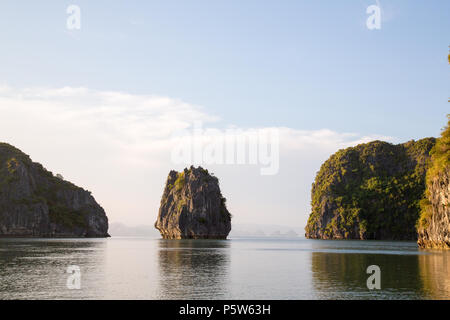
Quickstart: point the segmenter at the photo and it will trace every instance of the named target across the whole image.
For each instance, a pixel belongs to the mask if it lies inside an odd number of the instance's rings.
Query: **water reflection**
[[[298,239],[234,239],[229,241],[217,240],[161,240],[145,238],[114,238],[110,239],[0,239],[0,299],[321,299],[450,299],[450,252],[438,251],[420,251],[414,242],[353,241],[317,241]],[[82,290],[67,290],[66,283],[68,275],[66,271],[69,265],[79,265],[82,271]],[[381,269],[381,290],[368,290],[366,269],[370,265],[378,265]]]
[[[377,251],[376,248],[366,248],[370,253],[364,252],[364,250],[351,249],[349,253],[342,249],[342,253],[330,252],[317,252],[313,251],[311,254],[311,266],[314,290],[317,298],[322,299],[416,299],[425,298],[423,288],[420,279],[421,265],[419,265],[419,258],[428,261],[429,256],[418,254],[410,254],[408,250],[401,254],[397,254],[390,252]],[[371,265],[376,265],[380,267],[381,271],[381,290],[368,290],[366,282],[370,275],[366,273],[367,267]]]
[[[450,253],[446,251],[431,251],[430,254],[419,256],[420,275],[422,280],[424,290],[428,298],[433,299],[450,299]]]
[[[103,281],[100,269],[104,256],[106,241],[78,240],[47,240],[25,239],[0,239],[0,299],[76,299],[92,297],[93,289]],[[66,271],[69,265],[77,265],[82,266],[86,284],[82,290],[67,290],[66,283],[68,275]]]
[[[230,255],[229,251],[230,245],[229,241],[217,240],[159,240],[158,245],[160,292],[162,299],[214,299],[222,297],[228,292],[228,283],[230,259]]]

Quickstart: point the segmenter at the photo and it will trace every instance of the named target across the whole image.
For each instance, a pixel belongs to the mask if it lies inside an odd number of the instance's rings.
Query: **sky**
[[[172,169],[181,170],[185,165],[173,162],[174,133],[180,130],[191,130],[198,121],[205,127],[222,131],[231,128],[243,131],[276,129],[279,134],[279,171],[273,175],[261,175],[260,166],[229,164],[207,165],[220,179],[222,191],[236,222],[304,226],[309,213],[310,189],[321,163],[338,149],[377,139],[398,143],[430,136],[438,136],[449,112],[450,70],[447,60],[450,29],[450,1],[253,1],[204,1],[200,0],[180,1],[22,1],[1,1],[0,8],[0,140],[14,145],[50,170],[91,191],[97,200],[105,209],[111,221],[133,225],[154,223],[167,174]],[[366,7],[375,4],[381,8],[381,29],[368,30]],[[67,8],[73,4],[80,8],[80,29],[67,29]]]

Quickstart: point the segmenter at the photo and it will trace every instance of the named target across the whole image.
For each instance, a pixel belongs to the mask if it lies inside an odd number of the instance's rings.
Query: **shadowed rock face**
[[[171,171],[168,176],[163,196],[161,202],[158,218],[155,224],[155,228],[159,230],[163,238],[168,239],[226,239],[231,229],[231,215],[226,207],[226,200],[222,195],[219,186],[219,182],[217,178],[209,174],[208,171],[200,167],[196,168],[192,167],[181,172]]]
[[[0,143],[0,237],[108,237],[108,219],[102,207],[96,202],[91,193],[68,182],[56,177],[50,172],[43,168],[41,164],[32,162],[30,158],[19,150],[8,144]]]

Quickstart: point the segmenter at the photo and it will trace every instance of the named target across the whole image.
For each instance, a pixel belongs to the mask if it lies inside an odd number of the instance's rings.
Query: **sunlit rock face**
[[[380,141],[374,141],[338,151],[327,160],[321,167],[312,186],[311,201],[312,206],[310,216],[305,231],[305,237],[316,239],[362,239],[391,240],[417,240],[416,224],[420,214],[420,208],[419,204],[425,191],[425,179],[430,150],[435,146],[436,138],[426,138],[397,145]]]
[[[419,234],[418,245],[423,248],[450,248],[450,167],[447,167],[428,181],[427,194],[430,206],[429,205],[430,214],[422,228],[419,228]]]
[[[418,224],[418,245],[423,248],[441,248],[450,249],[450,115],[449,113],[447,125],[441,133],[441,135],[431,153],[431,162],[427,173],[426,198],[421,201],[421,215]]]
[[[231,215],[227,209],[226,204],[226,200],[221,193],[218,179],[201,167],[196,168],[192,167],[181,172],[171,171],[168,177],[162,198],[159,212],[157,220],[154,227],[159,230],[163,238],[168,239],[226,239],[231,229]]]
[[[0,237],[108,237],[108,219],[103,209],[95,200],[91,193],[63,179],[61,175],[55,176],[44,168],[41,164],[32,162],[30,157],[11,145],[0,143]]]

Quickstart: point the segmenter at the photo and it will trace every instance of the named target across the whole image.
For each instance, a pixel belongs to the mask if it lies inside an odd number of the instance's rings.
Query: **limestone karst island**
[[[226,206],[226,198],[223,197],[220,190],[218,178],[214,176],[201,167],[195,168],[192,165],[189,169],[185,169],[181,172],[171,171],[168,176],[161,203],[157,220],[154,227],[159,230],[164,239],[226,239],[231,230],[231,215]]]
[[[321,167],[312,186],[311,212],[305,230],[305,237],[313,239],[409,240],[417,241],[419,248],[450,248],[450,118],[439,138],[425,138],[396,145],[381,141],[376,141],[337,151]],[[2,142],[0,146],[0,237],[108,237],[108,219],[102,207],[96,202],[91,193],[46,170],[41,164],[33,162],[30,157],[11,145]],[[191,166],[180,172],[170,171],[166,182],[155,227],[164,239],[226,239],[231,230],[231,215],[227,208],[226,199],[221,192],[218,178],[203,168]]]
[[[366,239],[389,240],[417,240],[420,247],[427,248],[450,248],[450,119],[439,139],[429,138],[396,145],[380,141],[376,141],[341,150],[332,155],[320,168],[312,188],[312,210],[305,230],[307,238],[318,239]]]
[[[0,237],[108,237],[108,219],[102,207],[96,202],[91,193],[67,181],[63,180],[61,176],[55,176],[44,168],[41,164],[32,162],[29,156],[9,144],[0,143]]]

